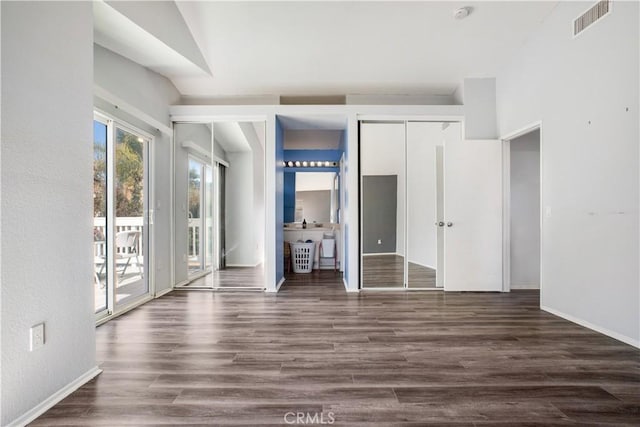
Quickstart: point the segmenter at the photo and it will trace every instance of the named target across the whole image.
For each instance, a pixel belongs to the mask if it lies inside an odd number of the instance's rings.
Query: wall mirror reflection
[[[459,135],[459,125],[437,122],[368,122],[361,122],[360,131],[361,214],[362,288],[392,288],[431,289],[441,288],[444,259],[443,209],[443,143],[447,132],[453,135]]]
[[[285,180],[294,190],[294,198],[293,205],[288,205],[288,212],[285,212],[285,222],[301,223],[305,220],[307,224],[316,224],[337,223],[337,212],[339,208],[339,183],[338,174],[334,172],[285,172]]]
[[[175,282],[183,289],[218,288],[239,288],[260,290],[264,288],[264,230],[259,225],[264,223],[264,163],[265,123],[245,121],[216,121],[204,123],[174,123],[175,215]]]

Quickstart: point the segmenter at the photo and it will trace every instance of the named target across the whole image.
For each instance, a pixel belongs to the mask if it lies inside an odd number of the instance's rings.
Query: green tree
[[[93,181],[94,217],[102,217],[106,216],[106,147],[102,143],[94,142]]]
[[[144,171],[143,142],[139,140],[137,136],[119,129],[118,128],[116,137],[117,142],[116,147],[116,217],[135,217],[143,215],[144,203],[144,198],[143,194],[144,186]]]
[[[143,154],[144,144],[134,135],[118,129],[117,134],[115,176],[116,174],[116,217],[137,217],[143,215],[144,205],[144,161]],[[94,201],[94,217],[106,217],[107,161],[107,154],[105,144],[94,143],[93,177],[94,181],[93,195]]]

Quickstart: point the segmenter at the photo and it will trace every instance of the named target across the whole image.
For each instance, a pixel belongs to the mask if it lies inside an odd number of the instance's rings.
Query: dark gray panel
[[[363,176],[363,191],[362,200],[363,222],[363,253],[367,254],[376,253],[396,253],[397,193],[397,175],[377,176]],[[377,244],[380,239],[381,244]]]

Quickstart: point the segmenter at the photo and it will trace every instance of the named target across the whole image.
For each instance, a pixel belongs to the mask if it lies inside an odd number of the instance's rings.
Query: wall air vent
[[[573,36],[575,37],[599,20],[611,12],[612,0],[601,0],[573,21]]]

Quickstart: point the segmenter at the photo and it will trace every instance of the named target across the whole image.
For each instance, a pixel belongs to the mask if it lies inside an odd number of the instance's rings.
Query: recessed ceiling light
[[[460,20],[465,18],[470,14],[472,9],[469,7],[463,7],[458,9],[454,10],[453,15],[455,19]]]

